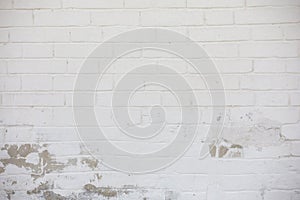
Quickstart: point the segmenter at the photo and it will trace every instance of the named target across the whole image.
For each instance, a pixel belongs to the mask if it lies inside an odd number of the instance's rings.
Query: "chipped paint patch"
[[[4,167],[3,166],[4,173],[6,167],[9,165],[13,165],[18,167],[20,168],[24,168],[31,171],[31,176],[35,179],[40,178],[38,177],[43,177],[44,175],[53,171],[58,171],[63,169],[66,165],[62,163],[56,162],[55,160],[46,148],[48,146],[46,145],[42,145],[42,146],[35,144],[23,144],[19,146],[15,144],[11,145],[6,144],[1,150],[3,151],[7,151],[9,158],[4,158],[0,159],[0,161]],[[38,157],[38,163],[33,163],[27,160],[27,156],[33,153],[37,153]]]
[[[11,190],[5,190],[6,196],[7,194],[7,199],[10,200],[11,200],[11,198],[15,193],[15,191]]]
[[[81,161],[81,163],[87,165],[89,168],[94,169],[98,166],[99,162],[98,160],[94,159],[87,158],[83,158]]]
[[[218,143],[219,144],[210,144],[210,153],[211,157],[228,158],[239,158],[243,156],[243,149],[247,147],[252,146],[257,148],[261,148],[263,147],[280,145],[285,141],[281,134],[281,124],[277,122],[270,120],[266,119],[262,119],[252,124],[242,124],[236,125],[232,124],[232,126],[223,128],[222,137]]]
[[[53,184],[49,185],[48,181],[44,183],[42,183],[37,187],[32,190],[27,191],[27,194],[31,195],[33,194],[37,194],[41,193],[41,191],[52,189],[53,189]]]
[[[252,124],[239,124],[237,125],[233,124],[229,127],[226,127],[223,129],[222,138],[232,144],[238,144],[244,147],[253,146],[257,147],[261,147],[281,145],[284,141],[284,139],[281,134],[281,123],[277,122],[267,119],[262,119]]]
[[[87,192],[94,193],[95,193],[99,195],[103,195],[101,196],[109,198],[113,197],[116,197],[118,195],[118,191],[110,188],[111,187],[96,187],[95,185],[91,184],[86,184],[84,187],[84,188]]]
[[[242,157],[243,153],[243,148],[241,145],[237,144],[231,144],[227,141],[226,140],[222,140],[219,144],[215,145],[211,145],[210,148],[210,153],[211,157],[228,158],[238,158]]]

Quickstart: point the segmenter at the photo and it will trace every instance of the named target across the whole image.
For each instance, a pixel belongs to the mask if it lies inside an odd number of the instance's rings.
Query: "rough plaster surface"
[[[300,90],[300,0],[294,0],[40,0],[0,0],[0,106],[0,199],[91,199],[194,200],[296,200],[300,199],[300,124],[299,120]],[[199,159],[199,145],[202,139],[198,137],[186,154],[173,165],[155,173],[137,175],[121,173],[108,168],[89,154],[80,141],[75,129],[72,112],[72,90],[76,75],[83,61],[99,43],[119,33],[141,27],[162,27],[182,33],[203,46],[221,72],[226,92],[226,106],[225,126],[219,143],[212,146],[207,159]],[[196,104],[201,107],[201,130],[205,130],[209,125],[209,103],[202,82],[195,79],[193,71],[179,61],[169,56],[143,51],[121,61],[122,68],[115,67],[104,81],[105,93],[98,93],[96,103],[100,108],[111,94],[118,74],[123,74],[122,70],[134,62],[139,63],[149,62],[160,63],[167,62],[173,65],[192,82],[193,87],[201,100]],[[149,87],[144,93],[136,95],[133,103],[139,105],[132,113],[132,119],[141,125],[149,123],[149,114],[145,108],[150,103],[172,104],[172,99],[165,91],[153,92]],[[109,121],[102,126],[116,139],[122,140]],[[176,129],[176,125],[170,129],[161,141],[166,141]],[[99,111],[100,122],[103,116],[110,118],[109,112]]]

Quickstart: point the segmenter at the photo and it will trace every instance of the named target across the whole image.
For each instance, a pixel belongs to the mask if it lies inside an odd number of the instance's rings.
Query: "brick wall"
[[[37,0],[0,0],[0,88],[1,92],[0,123],[0,140],[1,144],[0,163],[0,199],[116,199],[215,200],[219,199],[268,200],[300,200],[300,109],[300,44],[300,0],[294,0]],[[195,41],[204,48],[221,73],[226,94],[226,111],[224,128],[219,144],[212,146],[208,158],[199,159],[201,138],[196,139],[186,154],[171,166],[156,172],[145,174],[127,174],[112,170],[90,155],[81,142],[74,123],[72,108],[72,94],[76,76],[85,58],[102,42],[120,33],[142,27],[155,27],[164,28],[181,33]],[[133,63],[166,62],[175,67],[189,80],[199,101],[196,105],[201,108],[201,130],[208,130],[210,113],[209,98],[201,80],[183,63],[166,55],[144,50],[126,58],[107,75],[104,80],[105,93],[97,93],[96,104],[100,107],[110,96],[119,75],[123,73],[125,68]],[[137,123],[146,124],[150,121],[146,103],[160,103],[166,106],[172,105],[172,98],[164,91],[154,92],[151,88],[135,96],[133,103],[139,106],[132,113],[132,117]],[[121,141],[111,121],[110,109],[98,111],[99,118],[104,120],[106,130]],[[166,132],[172,135],[172,129]],[[165,137],[166,142],[171,137]]]

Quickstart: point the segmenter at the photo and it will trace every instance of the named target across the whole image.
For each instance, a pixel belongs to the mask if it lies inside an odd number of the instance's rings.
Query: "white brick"
[[[71,37],[71,41],[78,42],[99,42],[103,40],[102,35],[102,29],[98,28],[72,28],[70,31]]]
[[[163,1],[157,0],[146,0],[142,1],[136,0],[124,0],[124,4],[125,8],[176,8],[185,7],[186,3],[186,1],[184,0],[167,0]]]
[[[291,191],[287,190],[285,191],[283,190],[275,190],[271,191],[267,191],[264,195],[264,199],[267,200],[272,200],[277,198],[280,199],[288,199],[295,200],[300,198],[300,196],[299,192],[290,190]]]
[[[4,43],[7,42],[8,42],[9,38],[9,34],[8,30],[0,30],[0,42]]]
[[[254,105],[255,99],[254,93],[252,92],[226,92],[225,90],[225,94],[226,98],[225,99],[226,105],[233,106],[249,106]]]
[[[29,0],[31,1],[23,0],[14,0],[14,8],[24,8],[28,9],[33,8],[59,8],[61,7],[60,0]]]
[[[8,73],[12,74],[16,73],[17,74],[25,74],[29,73],[40,74],[51,73],[49,74],[56,73],[63,73],[67,71],[67,61],[65,60],[39,59],[27,59],[25,60],[9,60],[7,66],[8,64]]]
[[[297,77],[293,76],[275,75],[250,75],[246,76],[241,77],[241,88],[244,89],[263,90],[270,90],[283,89],[287,90],[292,89],[297,89],[298,87],[298,81]]]
[[[282,134],[286,139],[295,140],[299,140],[300,138],[300,124],[292,124],[290,125],[286,125],[282,126]]]
[[[298,55],[298,46],[296,43],[288,42],[256,42],[254,43],[244,43],[240,44],[240,48],[239,49],[241,58],[242,57],[262,57],[260,58],[267,57],[297,57]]]
[[[285,72],[285,60],[273,59],[262,59],[258,60],[254,60],[254,72],[264,73],[279,72]]]
[[[244,5],[244,1],[242,0],[212,0],[208,1],[204,0],[187,0],[187,5],[188,7],[203,8],[220,8],[237,7],[243,7]]]
[[[26,58],[49,58],[53,57],[53,45],[51,44],[24,44],[23,47],[23,57]]]
[[[237,107],[235,108],[231,108],[230,111],[230,122],[237,123],[242,123],[242,124],[246,122],[257,123],[263,119],[267,119],[279,123],[297,123],[299,119],[299,109],[295,108],[283,107],[262,107],[254,108],[244,107],[246,108],[241,107]],[[276,146],[273,147],[276,148]]]
[[[3,91],[16,91],[21,89],[21,78],[18,76],[1,76],[0,79],[0,90]]]
[[[131,26],[138,25],[139,23],[139,13],[138,11],[120,10],[109,10],[107,11],[92,11],[91,14],[91,23],[94,25],[112,25],[110,26],[117,25],[127,25]]]
[[[221,41],[234,41],[249,40],[250,38],[250,29],[246,27],[219,27],[221,28],[209,27],[199,27],[195,28],[190,28],[188,29],[190,38],[195,41],[214,41],[212,42]]]
[[[22,90],[25,91],[45,91],[52,90],[52,77],[48,75],[23,75],[22,78]]]
[[[252,36],[253,40],[282,40],[283,38],[283,32],[281,27],[279,26],[254,26],[252,29]]]
[[[8,65],[6,60],[0,60],[0,74],[7,74],[8,70],[7,69],[7,65]]]
[[[23,53],[22,45],[20,44],[3,44],[1,45],[0,43],[0,58],[18,58],[22,57]]]
[[[80,69],[84,62],[84,60],[79,58],[80,59],[76,58],[78,59],[68,59],[67,66],[67,73],[69,74],[73,74],[78,73]],[[94,71],[94,73],[97,72],[99,71]]]
[[[230,57],[228,58],[237,57],[238,55],[238,47],[236,44],[226,43],[218,43],[214,44],[204,44],[203,46],[204,50],[206,50],[209,56],[209,57],[214,58],[219,58]]]
[[[250,72],[253,70],[252,67],[252,61],[247,59],[215,59],[214,62],[215,63],[217,68],[219,69],[221,73],[245,73]]]
[[[62,26],[83,25],[89,25],[90,21],[90,19],[89,12],[85,11],[59,10],[52,10],[54,11],[48,10],[37,10],[35,11],[34,12],[34,24],[40,26]]]
[[[141,14],[141,25],[144,26],[179,26],[198,25],[202,25],[204,22],[204,15],[202,11],[198,10],[178,10],[172,9],[174,10],[168,10],[167,12],[164,10],[146,11],[142,11]]]
[[[290,101],[291,105],[298,105],[299,107],[300,103],[300,93],[296,92],[294,92],[290,94]]]
[[[62,91],[66,90],[67,91],[73,91],[76,78],[76,76],[72,75],[67,76],[67,75],[57,75],[53,77],[53,90]]]
[[[292,59],[286,60],[286,71],[289,72],[296,72],[296,73],[300,72],[300,59],[298,58],[294,58],[296,59]]]
[[[0,2],[0,8],[5,9],[12,8],[13,3],[12,0],[3,0],[1,1]]]
[[[269,92],[257,92],[256,95],[256,104],[262,106],[287,106],[289,102],[289,95],[285,93]]]
[[[270,23],[271,24],[280,23],[299,22],[300,20],[300,10],[297,8],[291,8],[287,7],[285,8],[256,8],[237,11],[235,13],[235,22],[238,24],[266,24]]]
[[[238,75],[222,75],[222,79],[224,88],[225,90],[238,89],[240,88],[240,76]],[[219,85],[217,82],[216,85],[212,85],[212,90],[214,90],[219,89]],[[208,78],[208,79],[212,79],[215,80],[215,75],[206,75],[204,76]],[[199,77],[198,78],[199,80]]]
[[[20,26],[29,26],[33,24],[33,18],[32,11],[28,10],[17,10],[19,11],[13,10],[1,10],[0,13],[0,25],[1,27]]]
[[[42,106],[46,107],[55,106],[63,106],[64,104],[64,94],[57,94],[39,93],[41,94],[33,93],[9,93],[5,94],[5,92],[2,96],[2,104],[6,106]]]
[[[1,108],[0,115],[0,120],[2,125],[30,125],[41,126],[49,124],[50,121],[51,123],[52,115],[52,110],[48,108],[49,109],[43,108],[17,108],[19,109],[11,108]]]
[[[75,58],[84,58],[88,56],[96,46],[95,44],[87,44],[73,43],[71,44],[55,44],[54,47],[54,56],[60,58]]]
[[[123,6],[123,0],[112,0],[108,1],[102,0],[62,0],[62,4],[64,8],[101,8],[122,8]]]
[[[287,0],[283,1],[279,0],[246,0],[247,4],[247,6],[299,6],[300,4],[300,2],[296,0]]]
[[[69,32],[67,29],[57,28],[42,28],[38,27],[40,28],[23,28],[11,29],[9,30],[10,34],[10,41],[13,42],[66,42],[70,40],[69,36]]]
[[[206,11],[205,14],[205,20],[206,24],[211,25],[220,25],[233,24],[233,13],[232,11],[222,10],[212,10],[210,11]]]
[[[300,39],[299,32],[300,34],[300,25],[298,24],[294,25],[288,25],[283,27],[285,39]]]

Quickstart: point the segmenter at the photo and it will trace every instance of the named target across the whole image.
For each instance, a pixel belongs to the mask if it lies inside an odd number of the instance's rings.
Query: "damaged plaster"
[[[252,123],[244,124],[233,124],[229,127],[224,127],[222,132],[222,136],[217,144],[214,145],[210,144],[210,153],[211,157],[228,158],[239,158],[243,156],[244,148],[251,147],[261,148],[271,146],[276,146],[280,145],[284,142],[284,138],[281,134],[281,123],[277,122],[267,119],[261,119]]]

